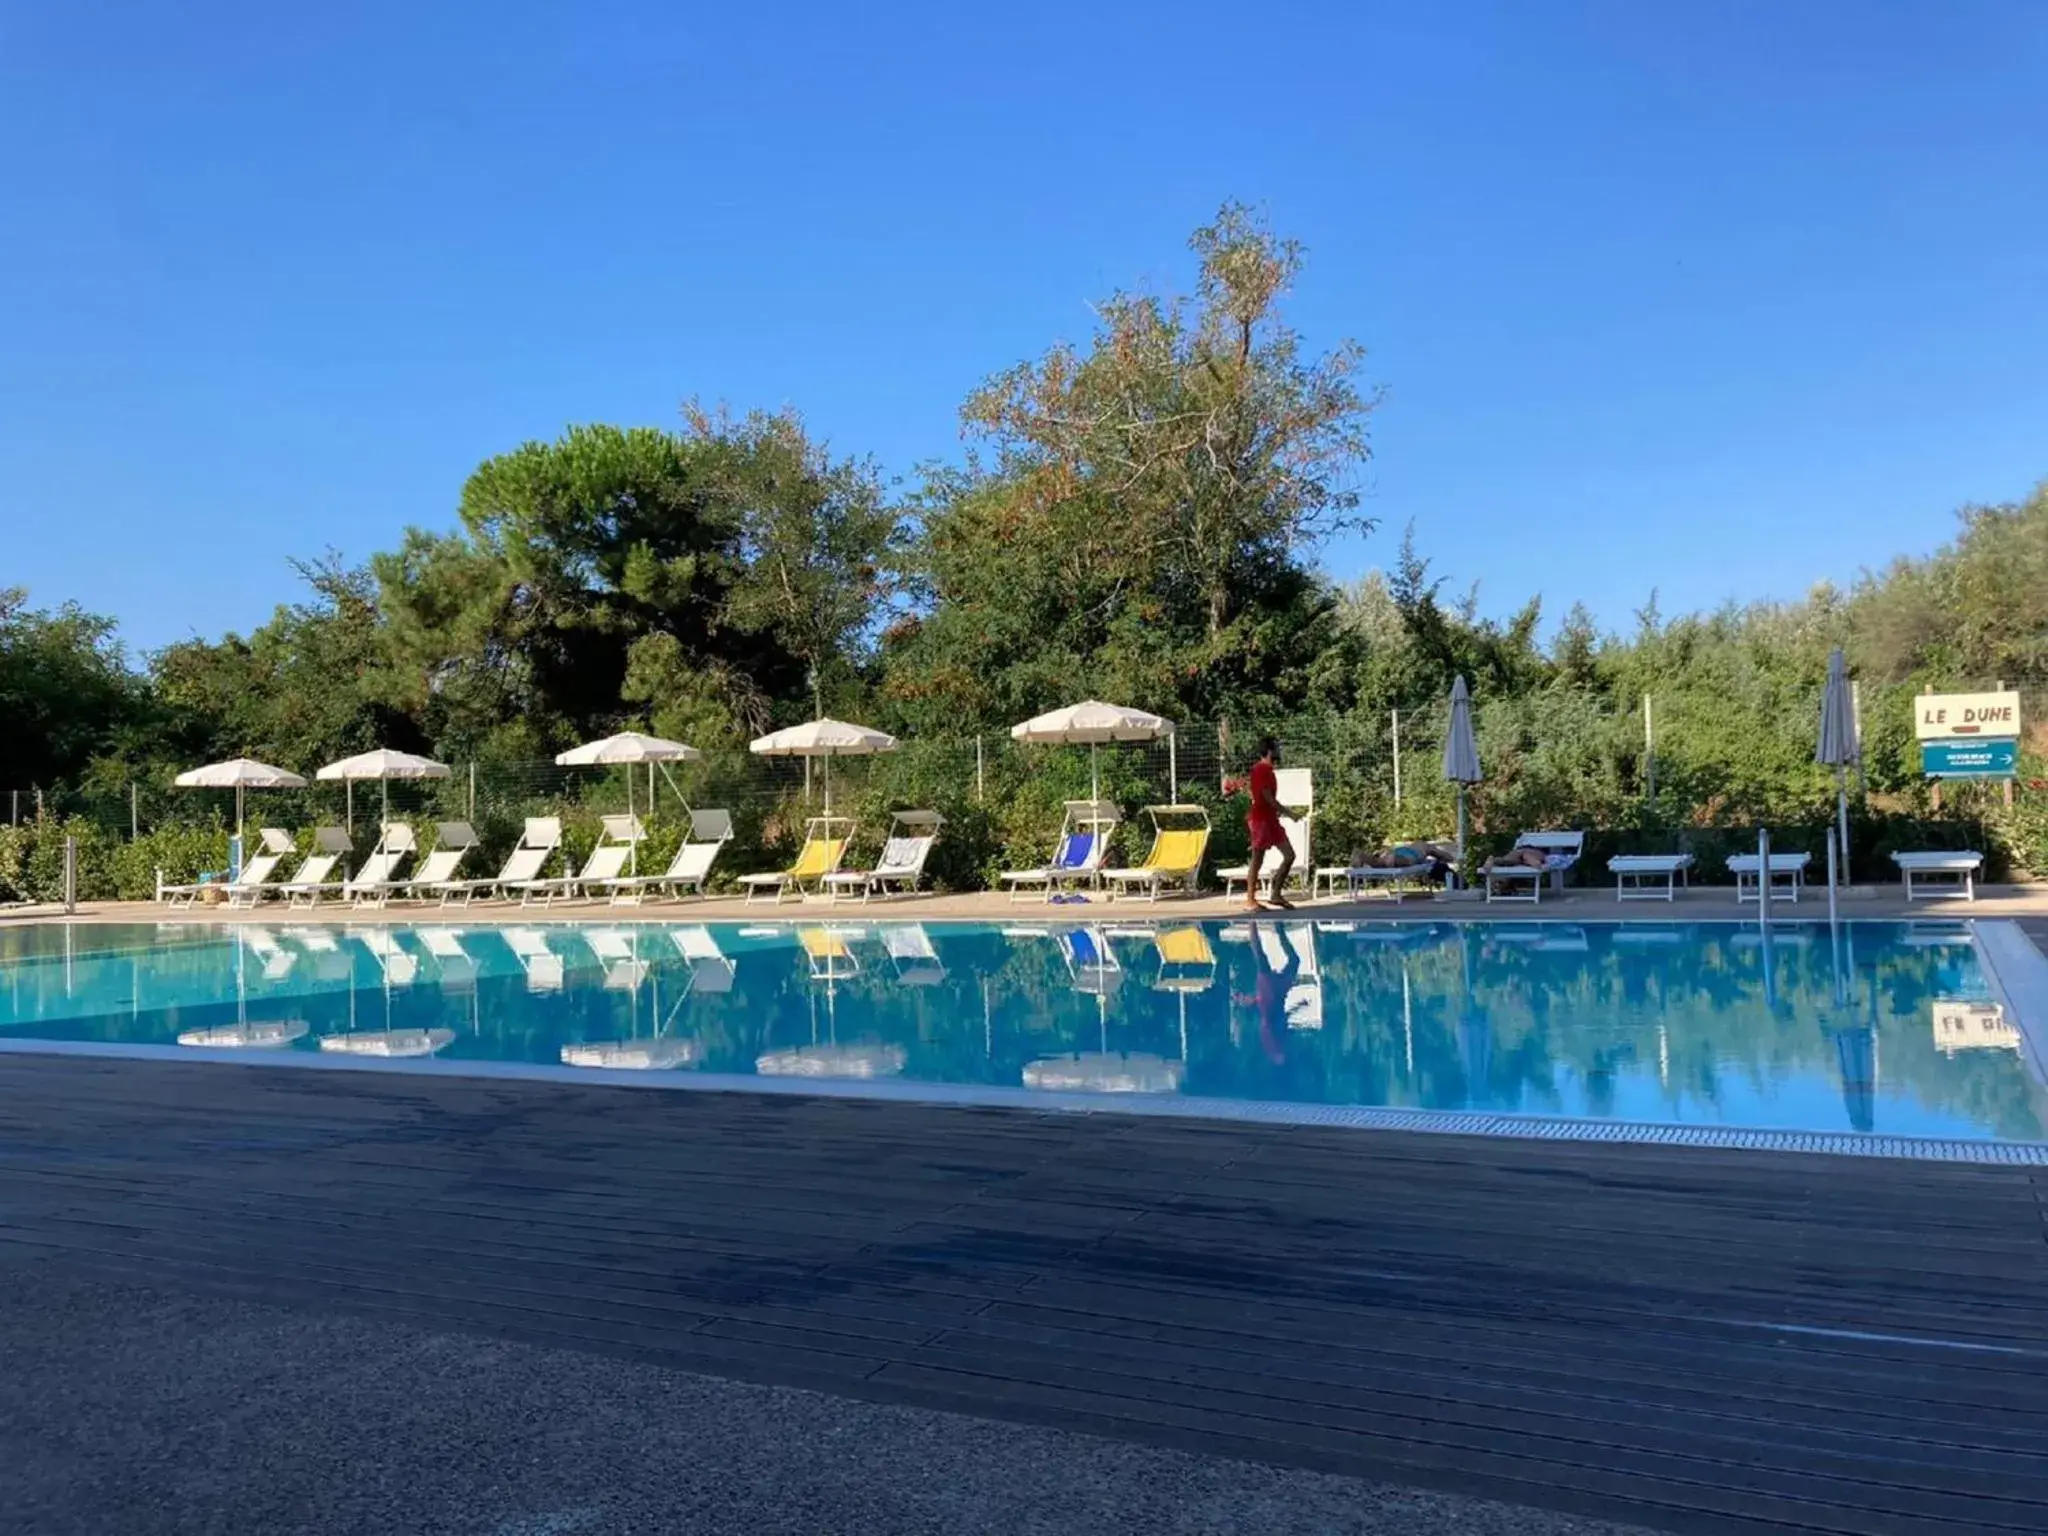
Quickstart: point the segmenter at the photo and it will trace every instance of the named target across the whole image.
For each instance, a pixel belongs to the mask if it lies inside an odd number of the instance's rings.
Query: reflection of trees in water
[[[1623,1085],[1710,1113],[1732,1079],[1766,1092],[1792,1071],[1840,1083],[1848,1118],[1896,1093],[2011,1138],[2043,1136],[2045,1096],[2010,1051],[1939,1052],[1930,1027],[1934,1000],[1968,994],[1975,980],[1967,947],[1906,947],[1879,925],[1854,930],[1855,959],[1831,946],[1827,929],[1781,927],[1770,951],[1775,1007],[1762,998],[1764,955],[1752,927],[1671,925],[1679,943],[1617,942],[1612,929],[1510,925],[1426,925],[1403,941],[1318,932],[1323,1028],[1261,1033],[1255,945],[1211,937],[1217,970],[1207,989],[1161,990],[1159,952],[1145,936],[1109,938],[1122,978],[1102,999],[1077,987],[1054,937],[1006,937],[989,925],[929,925],[945,974],[930,986],[903,986],[887,955],[880,918],[853,922],[858,973],[829,984],[816,979],[794,934],[773,944],[725,939],[739,971],[731,991],[694,990],[690,964],[651,934],[636,952],[649,962],[637,988],[607,988],[572,934],[549,930],[569,969],[561,991],[536,993],[488,926],[465,927],[472,978],[443,976],[415,933],[393,924],[399,947],[418,962],[411,981],[390,986],[354,931],[337,928],[327,950],[289,924],[243,946],[236,1003],[237,946],[202,928],[160,935],[152,925],[75,929],[68,973],[58,928],[1,931],[0,1011],[46,1022],[14,1033],[152,1043],[237,1021],[302,1019],[315,1035],[391,1027],[456,1029],[448,1055],[555,1063],[562,1045],[670,1035],[696,1041],[698,1071],[750,1073],[765,1050],[820,1043],[901,1045],[910,1078],[1017,1086],[1027,1062],[1067,1052],[1139,1052],[1179,1059],[1184,1005],[1188,1064],[1184,1092],[1318,1102],[1616,1112]],[[264,942],[291,953],[282,976],[265,975]]]

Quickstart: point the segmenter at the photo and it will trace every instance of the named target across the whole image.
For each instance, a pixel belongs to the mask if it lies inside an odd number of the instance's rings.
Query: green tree
[[[24,588],[0,588],[0,741],[0,787],[24,789],[51,785],[81,772],[92,758],[125,745],[148,700],[116,637],[115,621],[68,603],[49,610],[30,608]]]
[[[1336,606],[1326,583],[1301,560],[1325,538],[1366,529],[1357,482],[1370,453],[1365,421],[1377,399],[1357,383],[1363,352],[1351,342],[1312,358],[1279,311],[1301,268],[1301,248],[1275,236],[1241,206],[1229,205],[1190,241],[1199,272],[1192,300],[1117,293],[1097,307],[1099,326],[1086,351],[1065,344],[989,379],[966,403],[961,418],[974,447],[963,467],[929,476],[913,570],[922,606],[891,635],[890,695],[915,719],[989,723],[1091,691],[1194,714],[1302,698]]]
[[[794,413],[755,413],[736,423],[693,404],[685,411],[691,438],[701,449],[708,478],[738,517],[737,564],[725,603],[723,620],[739,632],[768,638],[805,666],[811,714],[824,714],[826,690],[845,691],[864,667],[880,615],[892,594],[901,518],[886,502],[878,473],[869,461],[833,460],[821,446],[811,443]]]

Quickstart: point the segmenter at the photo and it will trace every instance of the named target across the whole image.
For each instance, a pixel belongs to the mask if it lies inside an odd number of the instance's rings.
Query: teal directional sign
[[[2017,742],[2012,739],[1949,739],[1922,742],[1923,768],[1924,776],[1938,778],[1982,778],[2003,779],[2015,777],[2017,770]]]

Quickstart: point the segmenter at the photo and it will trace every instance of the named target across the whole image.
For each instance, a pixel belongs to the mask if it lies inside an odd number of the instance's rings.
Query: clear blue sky
[[[1310,251],[1293,319],[1315,344],[1355,335],[1387,389],[1370,477],[1381,536],[1325,554],[1340,576],[1383,562],[1407,519],[1440,565],[1500,609],[1539,589],[1556,616],[1576,596],[1615,626],[1656,586],[1667,610],[1803,589],[1945,539],[1957,503],[2018,497],[2048,471],[2048,12],[2043,0],[1501,1],[1457,5],[685,6],[657,1],[130,5],[0,0],[0,581],[116,614],[136,646],[253,625],[293,589],[289,555],[385,548],[405,524],[448,525],[464,475],[483,457],[582,420],[672,424],[684,396],[800,409],[817,432],[898,472],[957,449],[956,403],[981,376],[1089,328],[1087,300],[1114,287],[1184,283],[1186,234],[1229,196],[1255,202]]]

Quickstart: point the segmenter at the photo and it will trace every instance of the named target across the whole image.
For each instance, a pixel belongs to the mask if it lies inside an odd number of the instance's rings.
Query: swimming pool
[[[739,924],[40,925],[0,930],[0,1043],[88,1042],[217,1059],[339,1059],[398,1068],[536,1069],[634,1078],[1122,1107],[1157,1105],[1331,1119],[1350,1109],[1525,1116],[1656,1127],[1718,1127],[2013,1143],[2043,1140],[2048,1104],[2031,1049],[1991,992],[1966,923],[1696,924],[1314,922],[1105,926],[870,921]]]

